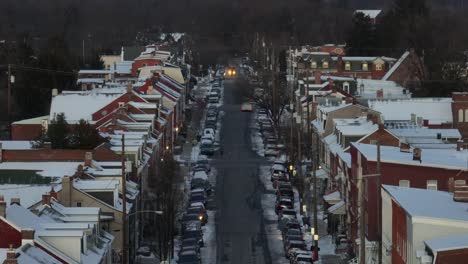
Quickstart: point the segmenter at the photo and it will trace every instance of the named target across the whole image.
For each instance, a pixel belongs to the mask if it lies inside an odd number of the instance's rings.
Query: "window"
[[[464,180],[455,180],[454,185],[457,186],[461,186],[466,185],[466,181]]]
[[[427,189],[430,190],[437,190],[437,180],[428,180],[427,183]]]
[[[463,111],[464,110],[460,109],[458,111],[458,122],[463,122]]]
[[[345,71],[350,71],[351,69],[351,63],[350,62],[346,62],[345,65]]]
[[[465,115],[464,116],[465,120],[463,121],[468,122],[468,109],[465,109]]]
[[[373,139],[374,140],[370,140],[370,144],[375,145],[377,145],[377,140]]]
[[[327,61],[323,61],[322,64],[322,68],[327,69],[329,68],[329,63]]]
[[[312,69],[316,69],[317,67],[317,62],[313,61],[311,63],[311,67]]]
[[[366,62],[365,61],[362,65],[362,70],[364,71],[368,71],[368,63]]]
[[[76,207],[82,207],[82,203],[80,202],[76,202]]]
[[[381,71],[383,69],[382,64],[376,64],[376,69],[377,71]]]
[[[399,186],[402,187],[410,187],[410,181],[408,180],[400,180],[399,182]]]

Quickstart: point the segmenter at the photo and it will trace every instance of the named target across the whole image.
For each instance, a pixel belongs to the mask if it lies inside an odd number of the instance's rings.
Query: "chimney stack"
[[[3,262],[3,264],[18,264],[16,257],[16,252],[14,248],[13,248],[11,244],[10,247],[7,251],[6,254],[6,258]]]
[[[58,195],[56,191],[54,189],[52,185],[50,193],[51,198],[55,198],[53,199],[58,200]]]
[[[454,188],[454,193],[453,200],[457,202],[468,202],[468,186],[466,185],[455,185]]]
[[[47,193],[45,194],[43,194],[42,197],[42,205],[50,205],[51,195]]]
[[[314,74],[315,80],[315,84],[321,84],[321,72],[319,71],[315,71]]]
[[[464,141],[462,140],[458,140],[457,143],[457,151],[463,151],[464,149]]]
[[[92,165],[93,157],[93,153],[91,152],[87,152],[85,153],[84,166],[89,167]]]
[[[410,148],[409,144],[402,142],[400,142],[400,152],[404,152],[408,153],[410,152]]]
[[[419,148],[414,148],[413,151],[413,160],[417,160],[421,162],[422,162],[421,158],[422,154],[422,150]]]
[[[13,204],[21,205],[20,202],[20,198],[11,198],[10,203],[10,205],[15,205]]]
[[[5,218],[6,216],[6,201],[4,201],[4,199],[3,195],[0,195],[0,216]]]
[[[35,230],[34,229],[30,229],[24,228],[26,229],[21,229],[21,231],[22,239],[27,240],[34,240],[35,232]]]

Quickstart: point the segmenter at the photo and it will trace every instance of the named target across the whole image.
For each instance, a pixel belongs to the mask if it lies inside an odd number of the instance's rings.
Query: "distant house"
[[[378,19],[381,15],[382,14],[382,10],[355,10],[354,13],[354,15],[361,13],[365,16],[370,18],[371,22],[371,24],[375,25],[378,21]]]
[[[448,192],[384,185],[381,190],[382,196],[382,249],[383,263],[425,263],[429,264],[456,263],[468,263],[468,204],[456,200],[457,191],[453,194]]]

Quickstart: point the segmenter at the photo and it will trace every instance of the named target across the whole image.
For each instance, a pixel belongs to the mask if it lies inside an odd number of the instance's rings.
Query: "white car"
[[[210,128],[206,128],[205,130],[204,128],[203,135],[203,136],[208,135],[212,135],[214,138],[215,133],[214,129]]]

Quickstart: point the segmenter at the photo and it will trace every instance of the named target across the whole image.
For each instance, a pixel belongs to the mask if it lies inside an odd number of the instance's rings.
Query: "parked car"
[[[312,254],[298,254],[300,255],[296,255],[293,259],[290,255],[290,259],[293,261],[290,263],[294,264],[305,263],[313,263],[312,260]]]
[[[291,229],[287,229],[284,233],[283,231],[282,237],[283,235],[283,240],[287,240],[288,237],[301,237],[300,241],[301,240],[303,240],[303,235],[301,229],[297,229],[289,228]]]
[[[192,179],[191,184],[191,189],[202,188],[204,189],[208,196],[209,195],[212,193],[212,188],[211,183],[207,180],[200,178],[194,178],[196,179]]]
[[[200,255],[194,250],[189,250],[185,251],[181,251],[179,254],[179,259],[177,263],[182,264],[200,264],[201,262]]]
[[[297,219],[296,212],[295,210],[291,209],[285,209],[287,208],[280,210],[278,213],[278,220],[281,221],[284,219]]]
[[[290,254],[294,248],[305,250],[307,247],[305,242],[301,240],[290,240],[292,241],[288,241],[288,243],[285,243],[284,247],[285,257],[288,258],[289,258]]]
[[[198,242],[201,247],[205,246],[204,245],[203,234],[201,227],[201,224],[198,222],[190,222],[183,227],[182,231],[182,235],[183,239],[192,238],[197,239]]]
[[[284,209],[292,209],[294,208],[294,204],[292,200],[288,198],[282,198],[277,201],[275,208],[276,213],[278,214],[278,212]]]
[[[204,207],[198,206],[194,207],[191,207],[187,208],[186,213],[189,214],[195,214],[198,216],[198,220],[202,223],[202,225],[206,224],[208,221],[208,216],[206,211]]]
[[[277,199],[285,198],[289,198],[290,199],[294,202],[294,191],[290,188],[286,188],[282,187],[284,188],[279,188],[276,193],[277,195]]]
[[[285,175],[287,172],[286,168],[283,165],[275,164],[271,167],[270,172],[271,170],[271,175],[270,180],[272,181],[276,180],[280,177]]]
[[[212,142],[206,142],[206,140],[204,144],[202,141],[202,144],[200,146],[200,153],[204,155],[208,155],[211,156],[213,155],[215,151],[214,146]]]
[[[285,224],[282,229],[282,232],[286,232],[290,229],[300,229],[301,227],[301,225],[297,219],[289,219]]]

